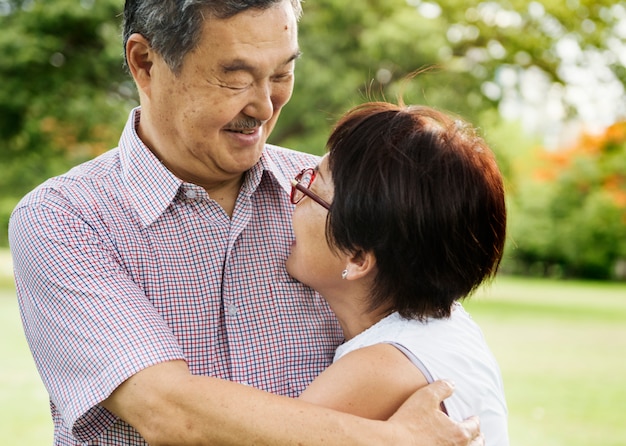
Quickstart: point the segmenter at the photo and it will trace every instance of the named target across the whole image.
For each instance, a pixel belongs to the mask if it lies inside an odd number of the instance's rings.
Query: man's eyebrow
[[[242,59],[236,59],[219,65],[224,73],[238,72],[241,71],[253,73],[256,69],[256,68],[246,61]],[[286,59],[282,66],[287,65],[293,61],[301,57],[302,53],[300,50],[298,50],[287,59]]]

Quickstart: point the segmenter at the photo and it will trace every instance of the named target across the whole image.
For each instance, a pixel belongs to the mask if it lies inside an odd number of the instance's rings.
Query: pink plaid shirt
[[[327,305],[316,293],[289,277],[284,266],[292,238],[289,180],[303,167],[316,164],[315,157],[268,145],[259,163],[247,173],[231,220],[201,187],[183,182],[162,166],[134,132],[140,109],[133,111],[117,148],[43,184],[20,201],[11,218],[10,233],[18,295],[25,332],[44,383],[50,395],[56,445],[129,445],[146,444],[134,429],[97,405],[125,380],[142,369],[166,360],[185,359],[194,374],[220,377],[282,395],[297,396],[331,361],[336,347],[342,339],[341,330]]]

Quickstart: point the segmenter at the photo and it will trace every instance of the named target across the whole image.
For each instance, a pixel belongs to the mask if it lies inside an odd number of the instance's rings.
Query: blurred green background
[[[511,412],[512,445],[626,445],[626,429],[618,419],[626,412],[625,351],[626,337],[626,2],[611,0],[566,0],[432,1],[410,0],[308,0],[300,27],[302,57],[297,64],[295,92],[269,141],[320,155],[333,122],[349,107],[373,98],[395,101],[400,94],[407,103],[425,104],[452,112],[475,124],[493,149],[506,178],[510,233],[500,276],[493,286],[480,291],[467,305],[481,325],[502,366]],[[0,361],[0,445],[50,444],[51,425],[46,398],[22,334],[10,270],[7,234],[8,218],[17,201],[40,182],[115,146],[130,109],[137,104],[135,88],[124,70],[120,30],[123,0],[0,0]],[[418,70],[419,74],[408,82],[405,78]]]

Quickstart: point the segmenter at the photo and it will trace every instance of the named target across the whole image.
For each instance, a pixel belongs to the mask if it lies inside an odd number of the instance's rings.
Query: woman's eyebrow
[[[320,178],[324,179],[324,175],[322,173],[319,168],[319,164],[318,164],[314,167],[313,168],[316,173],[316,175],[319,175],[320,177]]]

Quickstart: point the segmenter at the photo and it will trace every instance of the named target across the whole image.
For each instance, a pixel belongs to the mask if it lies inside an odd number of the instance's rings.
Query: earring
[[[341,275],[342,279],[346,279],[348,274],[348,270],[346,269],[343,270]]]

